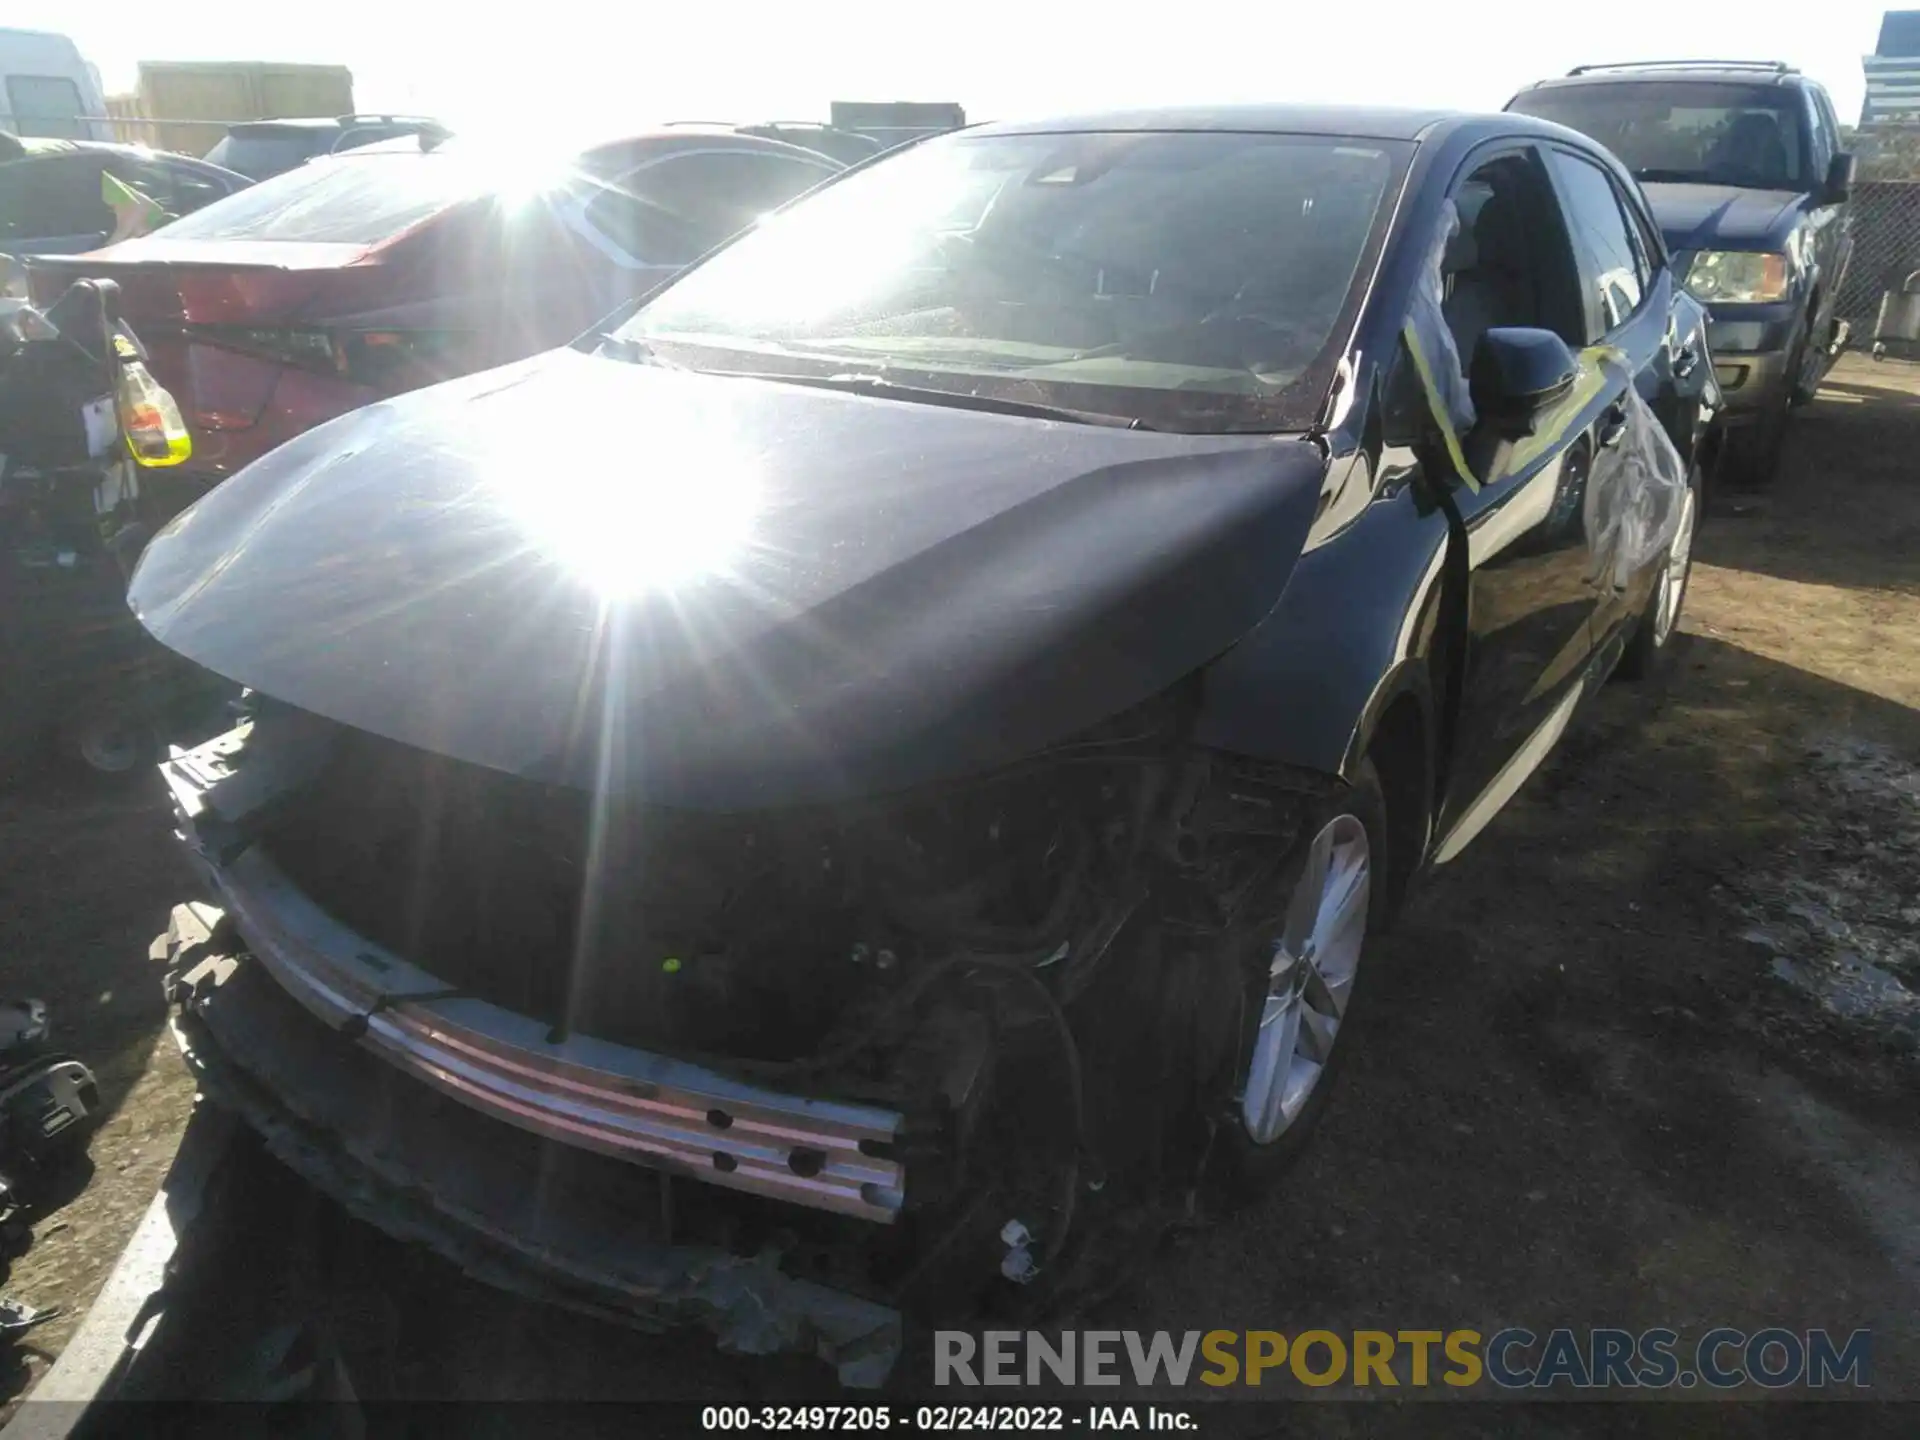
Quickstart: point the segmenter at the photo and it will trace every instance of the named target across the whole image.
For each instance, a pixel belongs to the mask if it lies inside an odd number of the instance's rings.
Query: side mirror
[[[1838,204],[1846,202],[1850,197],[1856,170],[1856,157],[1850,153],[1840,152],[1832,156],[1819,199],[1824,204]]]
[[[1472,357],[1470,371],[1470,394],[1477,414],[1507,439],[1530,435],[1539,412],[1567,394],[1574,384],[1577,368],[1573,353],[1558,335],[1543,329],[1511,327],[1489,329],[1481,335]]]

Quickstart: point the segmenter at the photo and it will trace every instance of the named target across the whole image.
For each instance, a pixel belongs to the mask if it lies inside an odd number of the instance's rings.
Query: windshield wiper
[[[714,369],[701,373],[814,387],[849,393],[864,393],[915,403],[1148,432],[1156,428],[1140,419],[979,394],[900,384],[878,375],[866,373],[844,373],[820,376]]]
[[[1631,172],[1636,180],[1658,183],[1708,183],[1703,175],[1698,172],[1656,168],[1639,168]]]

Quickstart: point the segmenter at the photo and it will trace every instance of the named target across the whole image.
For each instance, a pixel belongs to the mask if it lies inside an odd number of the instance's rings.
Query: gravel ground
[[[1365,1026],[1320,1134],[1285,1189],[1258,1207],[1219,1217],[1147,1261],[1140,1279],[1082,1323],[1145,1330],[1568,1326],[1873,1328],[1875,1392],[1920,1399],[1920,1129],[1911,1106],[1920,1033],[1920,544],[1920,369],[1847,359],[1794,427],[1780,481],[1760,502],[1717,508],[1703,535],[1678,663],[1660,685],[1612,687],[1486,835],[1420,892],[1396,937],[1372,957]],[[21,1393],[57,1354],[154,1190],[190,1100],[144,952],[182,884],[156,796],[110,799],[49,792],[0,804],[2,990],[28,986],[51,1003],[66,1044],[97,1068],[112,1110],[79,1193],[42,1216],[7,1288],[22,1299],[69,1308],[0,1379],[0,1399]],[[434,1276],[435,1322],[415,1345],[400,1385],[414,1395],[695,1398],[749,1403],[828,1395],[812,1362],[723,1358],[698,1337],[645,1338],[517,1304],[451,1274]],[[1421,1432],[1420,1410],[1359,1414],[1334,1406],[1313,1427],[1331,1433]],[[1538,1410],[1488,1422],[1492,1433],[1558,1433]]]

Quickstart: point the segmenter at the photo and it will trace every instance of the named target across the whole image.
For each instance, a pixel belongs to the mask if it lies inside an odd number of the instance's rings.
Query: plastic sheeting
[[[1444,204],[1418,278],[1408,316],[1401,332],[1425,401],[1457,478],[1472,491],[1481,487],[1466,459],[1461,440],[1476,420],[1468,383],[1444,309],[1446,294],[1445,263],[1449,248],[1460,230],[1458,210],[1450,199]]]
[[[1434,389],[1456,436],[1464,436],[1473,426],[1476,416],[1469,390],[1466,369],[1444,311],[1446,295],[1445,259],[1461,228],[1458,210],[1451,200],[1444,202],[1415,290],[1409,314],[1410,340],[1418,340],[1418,353],[1431,375]]]
[[[1600,451],[1588,481],[1584,518],[1596,582],[1624,591],[1634,575],[1668,549],[1678,532],[1688,487],[1688,467],[1653,411],[1630,383],[1622,400],[1628,429],[1618,446]]]

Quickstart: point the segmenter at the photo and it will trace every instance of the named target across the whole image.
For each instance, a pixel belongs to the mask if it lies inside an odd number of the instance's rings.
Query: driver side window
[[[1444,313],[1464,368],[1470,371],[1472,356],[1480,336],[1493,327],[1525,327],[1551,330],[1576,349],[1587,343],[1579,300],[1579,284],[1554,194],[1536,154],[1530,151],[1505,155],[1477,167],[1455,190],[1454,201],[1460,215],[1460,230],[1449,245],[1443,263]]]
[[[1590,343],[1579,277],[1556,196],[1538,154],[1531,149],[1506,153],[1479,165],[1457,184],[1450,197],[1459,215],[1459,230],[1448,243],[1441,264],[1442,312],[1455,346],[1462,377],[1471,374],[1472,356],[1482,334],[1493,328],[1521,327],[1551,330],[1576,351]],[[1385,432],[1390,443],[1402,443],[1424,423],[1425,402],[1412,367],[1402,351],[1387,389]]]

